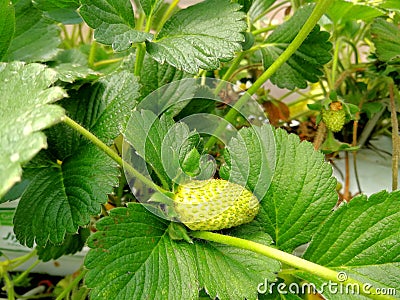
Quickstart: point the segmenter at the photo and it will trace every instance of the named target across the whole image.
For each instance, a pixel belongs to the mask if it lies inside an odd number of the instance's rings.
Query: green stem
[[[104,152],[119,165],[130,173],[146,185],[151,188],[161,193],[168,193],[168,191],[163,189],[157,185],[152,181],[143,175],[128,163],[123,161],[121,157],[109,147],[105,144],[98,138],[86,129],[67,116],[66,115],[63,121],[69,126],[81,134],[89,140]]]
[[[93,67],[97,67],[106,65],[115,63],[119,62],[123,60],[123,58],[114,58],[112,59],[107,59],[103,60],[93,63]]]
[[[231,122],[236,115],[238,110],[251,98],[251,95],[255,94],[260,87],[289,59],[302,44],[332,2],[329,0],[321,0],[316,5],[310,16],[291,43],[288,46],[285,50],[272,64],[253,84],[234,105],[225,116],[225,121]],[[215,136],[218,136],[225,129],[225,123],[221,122],[220,126],[216,130],[213,136],[210,137],[205,146],[206,149],[209,149],[215,144],[216,140]]]
[[[95,59],[95,56],[97,48],[97,43],[96,41],[92,41],[88,58],[88,64],[90,68],[93,68]]]
[[[82,270],[74,279],[59,295],[56,299],[56,300],[60,300],[64,299],[67,295],[74,287],[78,285],[87,272],[87,270]]]
[[[250,241],[230,236],[204,231],[195,231],[190,234],[196,238],[232,246],[242,249],[251,251],[262,255],[271,258],[278,260],[283,263],[290,266],[317,276],[329,281],[341,284],[353,284],[358,285],[361,293],[373,299],[393,299],[392,297],[381,295],[377,295],[377,291],[373,288],[369,289],[368,294],[363,288],[363,283],[351,278],[347,278],[344,282],[338,279],[340,273],[325,267],[277,249]]]
[[[14,280],[14,284],[17,285],[25,279],[29,274],[40,262],[40,260],[36,260],[35,262],[31,264],[28,268],[15,279]]]
[[[14,287],[13,283],[9,277],[8,273],[5,273],[3,276],[5,284],[5,289],[7,293],[7,299],[10,300],[15,300],[15,294]]]
[[[252,31],[252,34],[255,36],[260,34],[263,33],[270,31],[276,28],[278,26],[276,25],[273,25],[265,27]]]
[[[333,90],[335,87],[336,78],[337,66],[338,68],[339,52],[341,43],[340,39],[337,39],[335,43],[334,54],[333,53],[332,69],[329,71],[331,71],[330,86],[329,85],[330,90]]]
[[[226,83],[226,82],[230,80],[232,74],[233,74],[240,64],[245,55],[246,52],[240,52],[235,58],[232,62],[230,66],[224,75],[219,82],[214,92],[215,95],[218,95],[219,93],[224,87]]]
[[[179,4],[180,0],[173,0],[169,6],[167,10],[164,14],[156,29],[157,32],[159,32],[162,28],[166,21],[169,19],[177,5]]]
[[[14,269],[23,264],[29,260],[36,255],[37,252],[36,249],[27,254],[13,259],[8,261],[10,268],[9,266],[9,270],[10,270]]]
[[[140,76],[141,71],[143,64],[144,59],[146,51],[145,43],[139,43],[141,44],[137,44],[136,54],[135,63],[134,75],[136,76]]]

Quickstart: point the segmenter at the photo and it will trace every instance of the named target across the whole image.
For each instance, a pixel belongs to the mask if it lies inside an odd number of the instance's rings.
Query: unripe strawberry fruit
[[[334,132],[336,132],[340,131],[343,127],[345,123],[345,120],[346,114],[343,108],[341,103],[339,101],[335,102],[330,103],[330,110],[322,109],[322,119],[325,124],[327,128]]]
[[[205,181],[192,181],[187,184],[179,186],[174,197],[175,209],[178,214],[180,221],[192,230],[218,230],[232,227],[247,223],[252,221],[259,211],[259,201],[252,193],[240,185],[225,180],[217,179],[212,179]]]

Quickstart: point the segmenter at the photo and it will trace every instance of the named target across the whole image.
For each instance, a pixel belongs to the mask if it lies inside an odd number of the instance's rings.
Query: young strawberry
[[[331,109],[327,110],[323,108],[322,111],[322,119],[328,129],[329,129],[333,132],[337,132],[341,130],[343,127],[345,123],[346,114],[344,110],[341,102],[337,101],[330,103],[330,108]]]
[[[175,209],[179,217],[180,221],[193,230],[218,230],[232,227],[251,222],[257,214],[260,206],[258,200],[250,191],[239,185],[225,180],[215,179],[204,181],[192,181],[187,184],[179,186],[174,197]]]

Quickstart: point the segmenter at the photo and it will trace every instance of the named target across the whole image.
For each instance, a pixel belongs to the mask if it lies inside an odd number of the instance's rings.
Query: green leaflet
[[[394,23],[390,23],[383,19],[375,19],[371,27],[371,33],[376,49],[376,54],[380,60],[390,63],[395,63],[400,61],[400,31]]]
[[[90,235],[90,228],[79,228],[78,233],[74,234],[67,234],[62,244],[53,244],[49,243],[45,246],[40,247],[39,245],[37,248],[38,258],[45,262],[53,259],[57,259],[63,255],[71,254],[75,254],[76,252],[81,251],[86,242],[87,239]]]
[[[34,241],[40,246],[45,246],[48,240],[54,245],[63,242],[65,235],[75,233],[79,226],[87,225],[91,216],[100,213],[100,204],[107,202],[107,196],[117,184],[118,171],[115,163],[104,153],[81,136],[67,125],[63,123],[46,130],[49,142],[48,149],[44,158],[37,166],[33,165],[32,170],[37,169],[36,174],[22,197],[15,216],[15,230],[17,238],[23,243],[32,246]],[[136,103],[135,99],[138,95],[139,86],[132,74],[124,71],[114,73],[104,77],[92,85],[88,84],[84,85],[69,98],[64,99],[60,102],[68,112],[69,116],[94,133],[106,143],[111,144],[114,138],[119,134],[133,107]],[[42,169],[43,164],[48,167]]]
[[[331,52],[332,44],[328,41],[329,37],[329,33],[324,31],[320,31],[317,25],[312,31],[307,38],[287,62],[283,64],[271,78],[271,82],[282,88],[294,89],[295,87],[302,88],[307,88],[307,81],[312,82],[317,82],[322,73],[321,69],[323,65],[331,60]],[[308,5],[301,8],[287,21],[277,27],[271,35],[269,35],[265,41],[265,47],[261,49],[263,57],[263,63],[265,70],[269,67],[289,45],[293,40],[311,13],[314,5]]]
[[[126,208],[120,208],[112,210],[109,217],[104,218],[97,223],[97,232],[90,237],[88,243],[91,248],[86,258],[85,265],[89,270],[86,280],[87,285],[92,288],[91,295],[92,299],[139,299],[146,296],[152,299],[198,299],[198,292],[201,287],[205,287],[213,298],[217,295],[221,300],[230,299],[257,299],[257,285],[266,278],[273,280],[280,266],[278,262],[250,252],[226,246],[198,241],[193,245],[183,242],[172,241],[169,237],[168,231],[169,222],[156,217],[139,204],[132,203]],[[244,235],[259,242],[270,243],[271,238],[250,226],[236,229],[235,234],[239,236]]]
[[[189,7],[178,12],[167,21],[157,36],[155,40],[151,42],[147,42],[147,52],[156,60],[162,64],[166,62],[180,70],[193,74],[197,73],[199,68],[209,70],[218,68],[221,61],[233,59],[235,51],[241,51],[241,43],[245,40],[242,33],[246,28],[246,24],[243,20],[244,14],[238,11],[239,5],[230,3],[226,0],[208,0]]]
[[[400,270],[400,246],[398,242],[400,235],[400,213],[398,209],[400,202],[400,191],[390,193],[383,191],[368,197],[362,195],[354,198],[348,204],[344,204],[335,211],[322,225],[313,237],[310,245],[304,255],[305,259],[345,272],[349,276],[376,287],[400,289],[398,278]],[[320,284],[322,280],[303,273],[298,276]],[[332,294],[329,299],[340,299]]]
[[[163,2],[162,0],[139,0],[139,2],[144,12],[147,17],[152,16],[156,13],[157,10]]]
[[[267,191],[271,182],[274,173],[276,156],[275,149],[275,141],[271,126],[267,125],[260,127],[244,128],[239,131],[238,136],[230,140],[227,146],[227,150],[229,154],[228,163],[223,166],[223,173],[219,175],[229,181],[245,186],[254,193],[259,200],[263,198]]]
[[[36,8],[40,9],[44,14],[44,16],[57,22],[60,22],[64,24],[78,24],[82,22],[82,20],[77,12],[77,10],[80,4],[78,0],[35,0],[34,4]]]
[[[48,241],[55,245],[63,242],[66,234],[72,234],[77,232],[79,226],[87,225],[90,220],[90,216],[100,214],[100,204],[107,202],[107,194],[112,192],[112,188],[117,184],[118,171],[113,161],[100,150],[93,145],[84,145],[76,150],[73,154],[65,159],[61,165],[49,162],[49,167],[39,170],[26,189],[21,198],[14,217],[14,229],[17,240],[31,248],[35,241],[38,246],[45,246]]]
[[[15,28],[15,13],[14,8],[8,0],[1,0],[0,3],[0,62],[5,54],[6,54],[13,36]]]
[[[79,12],[82,17],[89,26],[95,30],[94,36],[97,41],[112,46],[115,51],[123,51],[129,49],[133,43],[140,43],[152,38],[152,34],[135,30],[135,21],[134,14],[131,2],[123,0],[112,1],[108,0],[104,1],[100,0],[83,0]]]
[[[8,61],[18,60],[28,62],[43,62],[52,59],[59,51],[58,47],[61,41],[59,36],[60,32],[60,28],[55,24],[43,17],[41,11],[35,8],[30,0],[19,0],[14,4],[15,14],[15,32],[7,52],[3,59],[3,60]]]
[[[274,176],[267,192],[261,202],[261,210],[255,221],[273,238],[277,247],[287,252],[291,252],[294,248],[311,240],[316,228],[328,217],[338,198],[335,188],[336,180],[332,175],[332,167],[324,161],[324,157],[322,153],[315,151],[311,143],[307,142],[300,142],[298,136],[289,134],[279,128],[275,132],[276,154],[276,163]]]
[[[88,244],[91,249],[85,259],[85,265],[89,270],[86,279],[86,283],[91,289],[91,299],[112,299],[125,300],[146,298],[153,299],[197,299],[199,286],[195,262],[195,258],[190,245],[185,242],[176,242],[171,240],[167,232],[169,222],[159,218],[152,214],[139,204],[132,203],[126,208],[119,208],[111,211],[110,216],[102,219],[96,225],[98,231],[90,237]]]
[[[164,86],[169,83],[186,78],[192,77],[190,75],[182,71],[178,70],[172,66],[167,64],[161,64],[154,60],[150,55],[146,54],[141,72],[140,77],[141,88],[140,99],[144,98],[152,92]]]
[[[0,196],[3,196],[12,185],[20,180],[22,172],[21,164],[28,162],[31,159],[43,148],[47,147],[46,136],[40,131],[60,121],[64,115],[64,111],[61,107],[51,104],[66,95],[60,87],[50,87],[57,79],[55,72],[39,64],[31,64],[27,65],[20,62],[7,63],[0,63],[0,93],[1,97],[0,106],[0,151],[2,154],[0,158]]]

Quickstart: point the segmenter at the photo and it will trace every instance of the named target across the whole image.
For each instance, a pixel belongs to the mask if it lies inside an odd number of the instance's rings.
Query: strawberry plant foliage
[[[238,11],[240,6],[236,4],[231,4],[226,0],[207,0],[205,1],[180,11],[174,15],[167,21],[162,29],[153,41],[147,43],[147,50],[150,55],[160,63],[166,62],[180,70],[195,74],[199,68],[206,69],[215,69],[219,67],[220,61],[229,60],[233,58],[235,51],[239,51],[241,48],[240,42],[244,42],[244,36],[240,33],[246,29],[246,25],[243,19],[244,15]]]
[[[35,62],[39,61],[44,62],[52,59],[57,54],[61,40],[59,35],[60,31],[58,26],[42,16],[41,11],[34,7],[31,1],[27,0],[21,0],[16,2],[14,6],[15,14],[15,31],[9,47],[3,61],[15,61]]]
[[[51,103],[54,102],[65,96],[65,92],[59,87],[50,87],[57,79],[55,72],[39,64],[26,64],[18,62],[14,62],[9,64],[0,63],[0,92],[1,96],[0,107],[0,130],[1,150],[0,167],[2,171],[0,174],[0,196],[2,196],[12,185],[20,180],[22,172],[21,164],[28,162],[31,159],[43,148],[47,147],[46,136],[40,131],[60,121],[64,114],[64,109]]]
[[[306,259],[346,272],[350,276],[368,282],[372,285],[383,288],[400,288],[398,277],[400,270],[400,253],[398,241],[400,237],[400,221],[398,208],[400,199],[399,191],[390,193],[384,191],[368,197],[362,196],[356,197],[348,204],[341,207],[330,216],[313,237],[310,245],[304,255]],[[321,285],[321,280],[303,273],[298,276]],[[338,295],[329,295],[329,299],[339,299]]]
[[[295,87],[302,88],[307,87],[307,81],[316,83],[322,74],[321,67],[332,59],[330,52],[332,46],[328,39],[330,34],[325,31],[320,31],[318,24],[311,32],[307,38],[290,59],[285,63],[281,67],[271,78],[272,82],[282,88],[294,89]],[[269,35],[265,41],[265,47],[262,48],[264,68],[268,68],[279,56],[287,47],[294,38],[309,16],[312,10],[313,6],[306,6],[296,11],[294,16],[277,28],[274,32]]]
[[[0,1],[0,165],[0,197],[4,196],[17,181],[25,181],[0,201],[19,200],[13,221],[15,235],[20,243],[34,248],[41,261],[46,261],[79,251],[85,244],[90,247],[79,275],[62,293],[75,290],[81,277],[90,291],[90,299],[281,299],[300,299],[298,295],[279,295],[276,289],[270,294],[259,289],[267,281],[323,284],[329,280],[338,283],[337,271],[345,271],[351,282],[368,283],[375,287],[400,288],[396,277],[399,271],[398,192],[355,197],[350,204],[337,207],[336,179],[332,175],[332,168],[311,144],[268,124],[263,106],[270,96],[263,87],[268,78],[278,87],[301,88],[319,80],[333,84],[337,78],[322,78],[322,70],[331,58],[330,36],[316,24],[326,12],[331,21],[319,24],[341,29],[359,18],[372,23],[371,32],[378,59],[387,64],[387,71],[395,70],[399,57],[391,47],[397,47],[398,17],[395,12],[373,22],[372,18],[386,14],[386,7],[399,7],[392,1],[387,1],[377,9],[340,0],[292,1],[292,15],[279,26],[264,26],[266,13],[279,11],[288,1],[248,1],[206,0],[184,9],[176,8],[178,0],[169,3],[159,0],[120,0]],[[244,192],[245,197],[257,201],[256,210],[240,217],[241,208],[230,207],[225,224],[215,232],[191,230],[190,221],[183,218],[176,201],[179,195],[206,203],[212,193],[197,194],[182,185],[206,179],[219,183],[229,181],[229,189]],[[9,274],[14,263],[0,261],[0,275],[11,300],[13,286]],[[247,94],[231,83],[248,76],[255,80],[246,84]],[[222,203],[230,193],[217,193],[216,198]],[[341,298],[327,291],[323,296],[333,300]],[[309,247],[298,257],[294,256],[305,243]],[[338,13],[336,7],[346,9],[345,14]],[[233,224],[232,215],[242,219]]]
[[[78,11],[88,25],[95,29],[95,33],[94,36],[97,41],[108,45],[112,45],[113,49],[117,51],[121,51],[129,49],[132,45],[132,43],[143,42],[148,39],[153,38],[151,34],[135,30],[135,20],[132,5],[129,1],[120,0],[116,1],[103,1],[99,0],[93,1],[82,0],[82,5]]]

